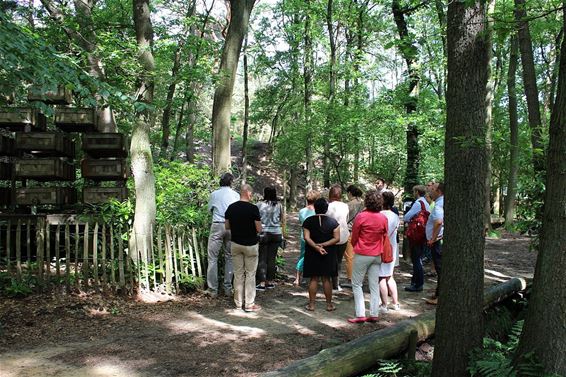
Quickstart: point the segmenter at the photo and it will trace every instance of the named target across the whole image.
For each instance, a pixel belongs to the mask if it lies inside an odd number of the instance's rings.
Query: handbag
[[[384,234],[383,245],[383,251],[381,255],[381,259],[382,263],[390,263],[394,261],[393,249],[387,233]]]

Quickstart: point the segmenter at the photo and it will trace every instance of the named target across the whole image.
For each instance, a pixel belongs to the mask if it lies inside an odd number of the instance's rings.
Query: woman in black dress
[[[327,306],[326,310],[331,311],[336,310],[332,302],[332,284],[331,277],[336,275],[337,269],[336,251],[334,246],[340,239],[340,231],[339,224],[333,219],[325,215],[329,206],[325,199],[321,198],[314,202],[315,215],[308,218],[303,222],[304,237],[306,244],[303,273],[303,277],[310,277],[310,281],[308,286],[309,298],[309,302],[305,309],[310,311],[314,310],[319,277],[321,277]]]

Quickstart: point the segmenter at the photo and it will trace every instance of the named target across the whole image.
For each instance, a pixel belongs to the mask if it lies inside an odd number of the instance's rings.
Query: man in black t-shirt
[[[226,229],[231,231],[231,245],[234,276],[234,301],[238,309],[241,309],[243,304],[245,312],[257,312],[262,308],[255,304],[256,286],[255,278],[258,261],[258,235],[262,230],[260,214],[258,207],[250,203],[253,191],[251,185],[245,184],[241,186],[240,196],[240,200],[230,205],[225,212],[225,225]]]

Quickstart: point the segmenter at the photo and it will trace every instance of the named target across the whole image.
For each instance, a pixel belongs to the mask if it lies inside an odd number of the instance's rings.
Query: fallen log
[[[412,319],[402,321],[391,327],[379,330],[343,344],[323,350],[315,355],[295,362],[281,369],[263,374],[264,377],[289,377],[293,376],[302,377],[306,376],[337,377],[354,376],[374,366],[379,359],[387,359],[403,353],[408,347],[411,332],[416,331],[420,342],[434,335],[435,328],[435,310],[420,315]],[[489,288],[484,293],[484,304],[486,308],[494,305],[501,301],[526,288],[525,279],[513,278],[503,283]]]

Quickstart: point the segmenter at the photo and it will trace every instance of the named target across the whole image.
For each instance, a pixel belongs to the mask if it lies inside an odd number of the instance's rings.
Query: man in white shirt
[[[225,261],[224,270],[224,291],[226,295],[232,295],[232,283],[233,271],[230,244],[231,239],[230,234],[230,230],[226,230],[225,225],[225,213],[227,208],[233,203],[240,199],[240,195],[235,191],[230,188],[235,177],[230,173],[224,173],[220,179],[220,188],[212,193],[208,205],[208,210],[212,212],[212,221],[208,243],[208,257],[207,280],[208,289],[206,293],[215,298],[218,294],[218,260],[220,252],[224,247],[224,257]]]
[[[441,278],[441,265],[442,243],[444,224],[444,184],[440,182],[434,185],[431,191],[431,195],[435,205],[429,218],[426,225],[426,232],[427,244],[431,251],[433,261],[438,278],[437,281],[437,285],[434,298],[425,300],[427,303],[436,305],[438,301],[438,283]]]
[[[407,239],[409,243],[410,252],[413,268],[413,272],[410,286],[405,287],[405,290],[411,292],[419,292],[423,290],[424,278],[424,272],[422,262],[422,257],[424,252],[425,244],[422,244],[411,242]],[[413,193],[416,200],[408,211],[404,215],[404,224],[406,230],[410,222],[423,208],[430,213],[430,207],[425,198],[426,191],[426,187],[422,185],[417,185],[413,187]]]

